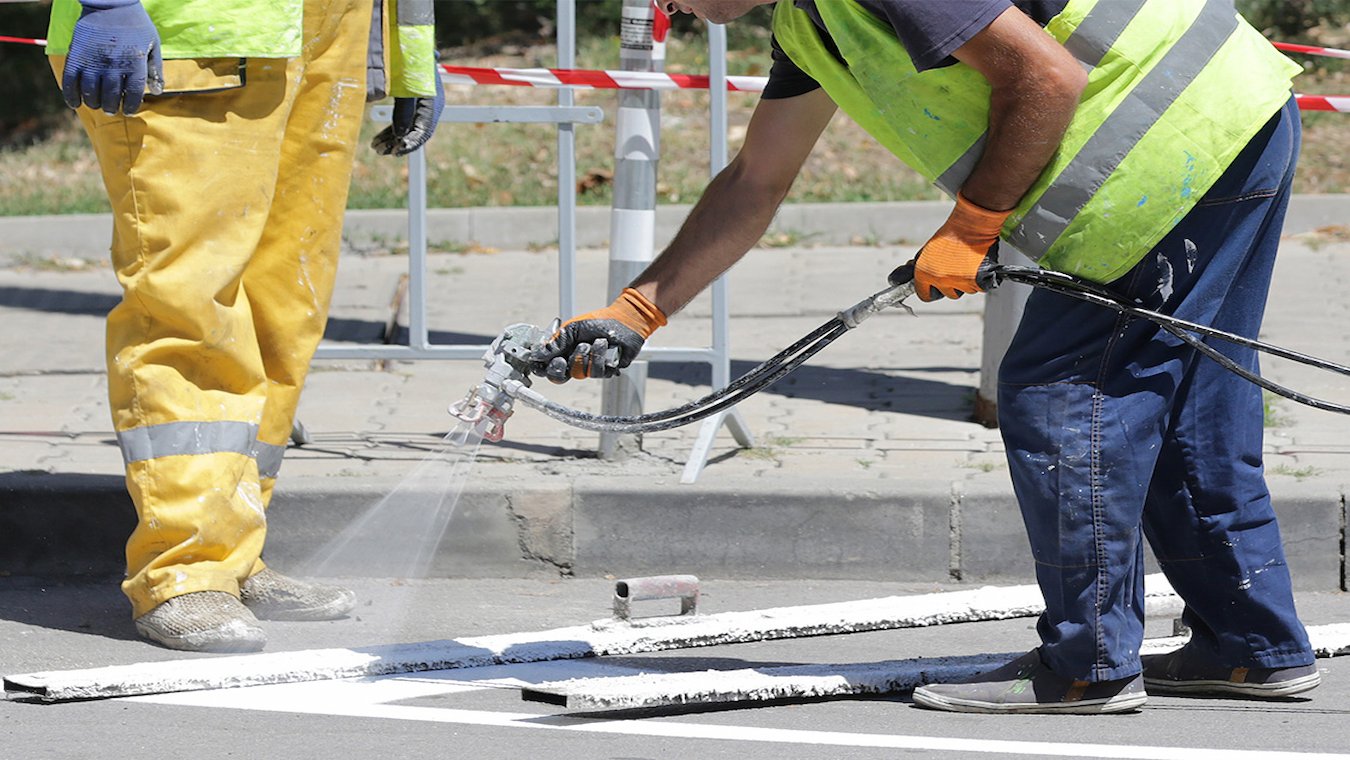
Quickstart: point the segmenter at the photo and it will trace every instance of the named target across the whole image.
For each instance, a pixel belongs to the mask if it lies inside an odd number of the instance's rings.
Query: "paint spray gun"
[[[557,320],[546,330],[524,323],[509,325],[483,356],[487,371],[483,380],[449,408],[450,414],[461,422],[450,439],[461,446],[475,436],[494,442],[502,440],[505,422],[512,414],[517,401],[569,425],[588,430],[638,434],[661,431],[688,424],[724,410],[782,378],[834,340],[882,309],[897,306],[909,310],[902,301],[914,292],[912,280],[893,285],[838,313],[833,319],[725,387],[716,389],[705,397],[666,410],[633,416],[612,416],[591,414],[556,403],[530,388],[532,374],[542,374],[543,366],[531,358],[537,348],[558,332],[560,324]],[[621,349],[612,345],[604,352],[604,364],[617,369]]]
[[[505,421],[513,414],[515,400],[523,398],[529,405],[536,406],[549,403],[539,394],[529,389],[532,370],[543,369],[529,358],[536,348],[558,332],[561,320],[554,320],[547,330],[524,322],[510,325],[493,341],[482,358],[487,369],[482,381],[471,388],[465,397],[449,407],[450,414],[462,423],[451,439],[462,446],[472,435],[495,443],[503,438]],[[614,346],[605,355],[606,365],[617,365],[620,350]]]

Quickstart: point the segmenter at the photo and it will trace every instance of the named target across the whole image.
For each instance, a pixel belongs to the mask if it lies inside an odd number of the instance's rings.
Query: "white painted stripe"
[[[929,683],[951,682],[992,670],[1024,654],[1017,652],[898,660],[870,663],[781,666],[722,671],[659,673],[598,677],[592,675],[567,681],[544,683],[524,689],[525,699],[563,705],[570,710],[626,710],[696,704],[752,703],[791,698],[796,699],[905,692]],[[1163,654],[1185,645],[1186,637],[1170,637],[1145,640],[1139,654]],[[1317,630],[1317,640],[1330,643],[1337,632]],[[1336,642],[1341,645],[1350,644],[1350,630]],[[1319,650],[1318,656],[1335,656]],[[1312,637],[1316,628],[1308,629]]]
[[[1350,623],[1334,624],[1308,627],[1307,630],[1311,644],[1317,657],[1333,657],[1350,654]]]
[[[147,663],[79,670],[38,672],[4,677],[6,698],[57,701],[379,675],[646,652],[819,635],[894,629],[1033,616],[1045,609],[1038,587],[1030,584],[1010,587],[986,587],[964,591],[674,618],[655,625],[607,622],[535,632],[351,649],[327,649]],[[1147,596],[1176,598],[1160,573],[1146,578]]]
[[[801,745],[917,750],[938,752],[997,753],[1039,757],[1116,758],[1131,760],[1281,760],[1350,759],[1350,754],[1155,746],[1131,746],[1085,743],[969,739],[965,738],[770,728],[736,725],[701,724],[683,721],[605,721],[534,714],[381,704],[348,703],[317,693],[302,701],[286,693],[271,694],[269,689],[249,689],[244,693],[228,691],[134,697],[134,702],[219,708],[224,707],[282,713],[329,715],[452,724],[548,730],[613,735]]]
[[[610,677],[588,676],[567,681],[546,683],[524,689],[525,700],[546,702],[581,711],[626,710],[687,705],[750,703],[787,699],[804,699],[853,695],[899,693],[927,684],[957,681],[992,670],[1024,654],[1013,653],[915,659],[869,663],[802,665],[694,672],[648,673]]]

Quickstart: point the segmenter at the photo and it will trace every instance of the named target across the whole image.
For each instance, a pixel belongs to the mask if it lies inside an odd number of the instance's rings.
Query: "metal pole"
[[[426,294],[427,248],[426,224],[427,214],[427,167],[425,149],[421,148],[408,155],[409,181],[408,201],[409,205],[409,287],[408,291],[409,323],[409,345],[416,349],[425,349],[429,344],[429,333],[426,316],[427,304]]]
[[[621,90],[616,121],[615,164],[611,218],[608,283],[609,299],[615,298],[654,259],[657,175],[659,162],[660,92],[653,90]],[[621,19],[620,66],[623,71],[655,72],[664,71],[665,32],[669,23],[650,0],[624,0]],[[632,363],[620,376],[603,382],[601,414],[619,416],[641,415],[644,404],[648,362],[640,361]],[[608,432],[600,433],[599,456],[605,460],[619,457],[641,448],[641,436]]]
[[[575,132],[573,123],[563,122],[558,124],[558,234],[559,256],[559,312],[565,319],[576,314],[576,191]],[[558,67],[574,69],[576,44],[575,20],[576,12],[575,0],[558,0],[556,41]],[[572,88],[561,88],[558,94],[559,107],[570,108],[576,104]]]
[[[715,177],[729,162],[727,140],[726,31],[723,25],[708,24],[709,43],[710,149],[710,175]],[[705,420],[702,424],[681,477],[681,483],[695,483],[705,466],[717,433],[723,424],[727,425],[735,440],[743,447],[753,447],[753,437],[739,411],[733,408]],[[729,347],[729,299],[726,274],[716,278],[712,286],[712,351],[711,368],[713,388],[723,388],[731,382]]]
[[[729,161],[727,141],[728,125],[726,75],[726,31],[723,25],[709,24],[710,100],[710,177],[716,177]],[[727,290],[727,277],[724,273],[714,282],[712,292],[712,346],[717,357],[713,370],[713,388],[725,387],[730,382],[729,335],[729,302]]]
[[[997,389],[998,369],[1023,314],[1025,303],[1033,288],[1025,284],[1006,282],[986,295],[985,301],[980,383],[975,402],[973,420],[989,428],[997,427]],[[1024,266],[1035,266],[1033,262],[1016,249],[1004,243],[999,250],[1001,263]]]

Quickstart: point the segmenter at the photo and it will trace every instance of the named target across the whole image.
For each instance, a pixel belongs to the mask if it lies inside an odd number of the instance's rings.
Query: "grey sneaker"
[[[1146,702],[1143,678],[1138,675],[1129,678],[1095,683],[1070,679],[1057,675],[1042,662],[1038,649],[1033,651],[991,672],[953,684],[932,684],[915,689],[913,696],[914,704],[934,709],[959,712],[986,713],[1109,713],[1136,710]]]
[[[253,613],[231,594],[218,591],[203,591],[189,593],[169,599],[135,620],[136,629],[141,636],[175,650],[207,652],[250,652],[262,650],[266,642],[266,636]]]
[[[356,597],[352,591],[338,586],[311,583],[287,577],[268,567],[241,583],[240,589],[242,602],[261,620],[314,621],[339,619],[355,607]]]
[[[1184,647],[1168,654],[1143,656],[1144,678],[1147,689],[1158,694],[1179,694],[1268,698],[1285,697],[1311,690],[1320,684],[1320,674],[1315,663],[1302,666],[1283,668],[1264,668],[1232,667],[1207,663]]]

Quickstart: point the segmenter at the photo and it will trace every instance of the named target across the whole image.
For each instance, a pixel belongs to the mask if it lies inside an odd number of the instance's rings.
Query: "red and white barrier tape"
[[[708,89],[709,77],[705,75],[690,75],[632,71],[530,68],[487,68],[447,65],[443,64],[445,84],[478,85],[502,85],[554,88],[635,89],[663,90],[686,89]],[[729,91],[757,92],[763,90],[767,77],[729,76],[726,83]]]
[[[1277,49],[1284,51],[1330,57],[1350,59],[1350,50],[1313,46],[1291,43],[1272,42]]]
[[[689,75],[654,72],[533,68],[491,68],[443,65],[445,83],[453,85],[500,85],[553,88],[628,89],[664,90],[691,89],[709,89],[711,79],[705,75]],[[1350,96],[1296,95],[1301,110],[1350,113]],[[1272,43],[1278,48],[1285,51],[1350,59],[1350,51],[1285,43]],[[728,76],[727,90],[741,92],[761,92],[764,88],[768,77],[744,76]],[[47,40],[0,35],[0,43],[7,42],[34,45],[45,45]]]
[[[1296,95],[1299,108],[1305,111],[1325,111],[1345,113],[1350,113],[1350,96]]]

